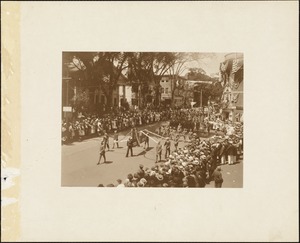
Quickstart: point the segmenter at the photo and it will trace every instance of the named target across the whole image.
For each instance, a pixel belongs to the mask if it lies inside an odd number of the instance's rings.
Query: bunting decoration
[[[234,82],[232,86],[233,86],[234,89],[238,89],[239,85],[239,82]]]
[[[237,103],[239,95],[240,94],[235,94],[233,95],[232,96],[232,101],[233,103]]]

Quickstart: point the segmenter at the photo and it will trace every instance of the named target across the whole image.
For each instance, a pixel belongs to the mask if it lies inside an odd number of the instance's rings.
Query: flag
[[[234,59],[236,60],[233,60],[232,67],[232,73],[235,73],[242,67],[243,63],[240,59],[240,62],[238,59]]]

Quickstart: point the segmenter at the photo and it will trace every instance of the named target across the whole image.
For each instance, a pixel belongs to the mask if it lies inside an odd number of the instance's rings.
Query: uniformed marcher
[[[105,133],[103,138],[105,149],[107,146],[108,152],[109,150],[109,137],[107,133]]]
[[[99,165],[102,157],[104,158],[104,163],[106,163],[105,148],[105,142],[103,141],[101,141],[99,155],[99,159],[97,165]]]
[[[162,150],[162,146],[161,141],[159,141],[156,147],[156,163],[161,161]],[[158,159],[159,157],[159,161]]]
[[[119,148],[118,137],[118,133],[116,129],[114,132],[113,139],[114,139],[113,143],[113,147],[112,147],[114,150],[115,146],[118,148]]]
[[[165,154],[165,159],[168,159],[166,158],[170,155],[170,151],[171,143],[169,138],[168,137],[164,145],[166,149]]]
[[[148,133],[146,133],[145,138],[144,145],[144,149],[148,149],[149,147],[149,140]]]
[[[133,156],[133,151],[132,146],[133,148],[133,142],[132,137],[129,137],[129,140],[127,142],[127,150],[126,157],[128,157],[129,153],[130,150],[131,156]]]

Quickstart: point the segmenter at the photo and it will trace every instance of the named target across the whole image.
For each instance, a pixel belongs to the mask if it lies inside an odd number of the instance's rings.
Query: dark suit
[[[166,148],[165,154],[165,158],[168,158],[166,157],[170,155],[170,150],[171,142],[167,140],[164,145]]]
[[[157,162],[161,161],[162,149],[162,145],[160,144],[158,144],[156,148],[156,162]],[[158,159],[159,157],[159,161]]]
[[[131,156],[133,156],[133,152],[132,147],[133,147],[133,143],[132,139],[131,139],[127,141],[127,147],[128,145],[126,156],[127,158],[130,150]]]
[[[223,181],[222,174],[220,171],[216,170],[215,170],[212,175],[213,178],[215,182],[215,187],[217,188],[221,188],[222,186]]]
[[[229,144],[228,149],[227,147],[228,160],[228,164],[233,164],[234,162],[234,158],[236,149],[235,148],[232,144]]]
[[[229,155],[233,155],[231,156],[235,155],[235,148],[231,143],[227,148],[227,154]]]

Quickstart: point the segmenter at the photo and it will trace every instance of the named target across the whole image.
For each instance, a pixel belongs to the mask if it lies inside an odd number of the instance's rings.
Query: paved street
[[[136,172],[140,163],[149,168],[155,165],[155,149],[156,143],[150,139],[150,146],[145,153],[143,147],[133,147],[134,157],[125,157],[127,148],[125,140],[119,144],[121,148],[112,149],[106,153],[107,163],[99,165],[97,165],[98,159],[99,144],[102,138],[97,137],[85,140],[81,142],[75,142],[70,145],[62,145],[62,177],[61,186],[88,187],[97,187],[100,183],[105,186],[110,183],[117,184],[116,180],[119,179],[125,180],[127,175],[127,174]],[[224,180],[223,187],[234,188],[239,188],[243,186],[243,163],[241,162],[234,165],[222,165],[222,171]],[[158,124],[154,124],[146,127],[150,130],[154,131],[158,126]],[[119,140],[121,140],[128,131],[120,133]],[[214,183],[212,182],[205,187],[214,187]],[[185,142],[180,142],[179,147],[183,146]],[[112,146],[112,138],[110,138],[110,149]],[[175,148],[172,146],[171,150]]]

